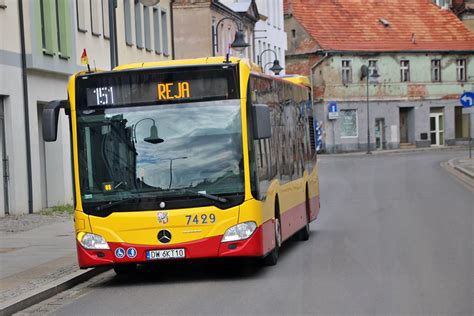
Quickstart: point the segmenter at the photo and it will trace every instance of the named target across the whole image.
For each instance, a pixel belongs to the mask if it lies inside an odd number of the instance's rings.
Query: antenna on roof
[[[412,33],[411,42],[414,44],[416,44],[416,34],[414,33]]]
[[[380,18],[379,21],[382,25],[383,24],[384,27],[386,27],[390,26],[390,22],[383,18]]]

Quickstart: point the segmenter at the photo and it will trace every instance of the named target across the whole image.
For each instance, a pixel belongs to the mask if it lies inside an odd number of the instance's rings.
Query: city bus
[[[310,233],[309,223],[317,218],[320,206],[317,159],[314,143],[309,85],[306,77],[281,78],[262,74],[260,68],[245,59],[216,57],[198,59],[143,63],[119,66],[111,71],[81,72],[71,76],[68,86],[68,100],[51,101],[43,112],[43,136],[45,141],[56,141],[59,111],[64,108],[70,122],[75,208],[74,215],[78,261],[81,268],[112,266],[118,274],[131,272],[139,264],[164,260],[227,257],[253,257],[265,265],[276,265],[282,242],[295,235],[300,240],[308,240]]]

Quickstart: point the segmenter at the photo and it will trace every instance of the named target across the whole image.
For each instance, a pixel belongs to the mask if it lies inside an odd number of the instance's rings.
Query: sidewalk
[[[448,162],[451,166],[452,167],[468,176],[472,179],[474,179],[474,158],[468,159],[470,158],[455,158],[453,159],[452,159]]]
[[[7,315],[18,311],[37,303],[98,273],[92,269],[80,270],[77,264],[75,246],[73,220],[71,215],[60,219],[50,216],[34,215],[0,218],[2,222],[0,233],[0,315]],[[25,227],[25,223],[30,224],[32,218],[39,218],[39,223]]]
[[[466,157],[464,158],[454,158],[446,162],[441,163],[441,166],[454,176],[456,177],[458,181],[464,185],[467,188],[474,192],[474,159],[470,159]]]
[[[376,150],[372,150],[371,153],[373,155],[386,155],[395,154],[414,153],[418,152],[441,151],[448,151],[465,150],[469,147],[462,145],[458,145],[454,146],[430,147],[415,148],[403,149],[394,149]],[[352,152],[330,153],[323,153],[317,154],[323,157],[333,157],[356,156],[362,156],[367,155],[367,151],[356,151]]]

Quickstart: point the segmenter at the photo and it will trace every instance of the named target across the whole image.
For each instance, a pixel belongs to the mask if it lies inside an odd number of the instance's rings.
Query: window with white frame
[[[98,37],[102,35],[102,29],[101,31],[102,21],[102,4],[100,0],[91,0],[90,2],[91,22],[91,26],[92,34]]]
[[[432,60],[431,61],[431,80],[434,82],[441,82],[441,60],[439,59],[434,59]]]
[[[401,60],[400,62],[400,66],[401,82],[409,82],[410,80],[410,67],[409,60]]]
[[[135,25],[135,32],[136,44],[137,48],[142,49],[143,49],[144,45],[143,44],[143,28],[142,24],[143,10],[143,6],[138,0],[134,5]]]
[[[369,80],[373,82],[377,81],[377,77],[373,76],[377,73],[378,75],[378,60],[373,60],[373,59],[368,61],[369,76]]]
[[[130,46],[133,45],[132,32],[132,21],[131,4],[130,0],[125,0],[123,1],[124,11],[124,18],[125,36],[126,44]]]
[[[466,59],[457,59],[456,62],[456,67],[457,81],[466,81],[467,79],[467,69],[466,65],[467,65]]]
[[[163,10],[161,10],[161,29],[162,35],[163,49],[163,53],[166,57],[167,56],[169,55],[168,38],[168,17],[167,12],[166,12]]]
[[[341,137],[346,138],[354,137],[358,137],[358,123],[357,110],[351,110],[353,109],[349,110],[341,110],[340,113],[340,121],[339,119],[340,125]]]
[[[78,31],[83,32],[85,32],[84,33],[88,31],[87,26],[86,17],[87,5],[88,5],[87,1],[82,0],[76,0],[76,7],[77,21],[77,25]]]
[[[161,30],[160,17],[160,13],[158,8],[154,7],[153,10],[153,17],[154,37],[154,45],[155,53],[160,54],[162,53],[161,40]]]
[[[347,84],[352,82],[352,61],[350,60],[342,60],[342,80],[343,84]]]

